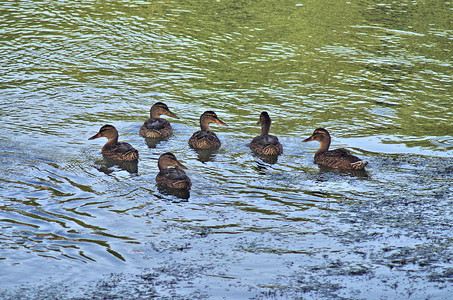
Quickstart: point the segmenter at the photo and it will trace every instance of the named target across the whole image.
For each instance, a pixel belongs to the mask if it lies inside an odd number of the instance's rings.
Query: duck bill
[[[306,142],[313,141],[313,136],[310,136],[310,137],[303,140],[302,142]]]
[[[174,118],[179,119],[179,117],[174,113],[170,111],[169,111],[165,114],[167,115]]]
[[[215,123],[225,126],[229,126],[228,125],[219,119],[217,118],[215,121]]]
[[[187,167],[182,164],[178,161],[176,161],[175,164],[176,167],[183,169],[189,169]]]
[[[91,140],[96,139],[101,137],[100,133],[98,131],[98,133],[89,138],[89,140]]]

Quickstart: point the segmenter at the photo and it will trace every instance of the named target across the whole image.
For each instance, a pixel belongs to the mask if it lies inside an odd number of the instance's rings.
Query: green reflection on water
[[[130,103],[151,105],[150,94],[178,102],[186,112],[186,120],[196,121],[203,110],[210,109],[228,113],[232,132],[255,134],[256,128],[241,123],[255,120],[262,110],[269,110],[274,117],[275,133],[281,135],[305,134],[320,126],[334,129],[336,135],[361,136],[381,134],[411,136],[448,136],[452,133],[451,84],[451,56],[452,42],[449,38],[448,4],[444,2],[417,3],[406,1],[399,3],[308,1],[189,1],[182,2],[100,1],[95,3],[53,4],[22,4],[23,14],[16,13],[6,14],[1,17],[4,22],[16,26],[2,38],[10,44],[10,61],[13,66],[21,61],[21,67],[13,70],[23,79],[12,83],[19,85],[27,82],[38,90],[43,88],[34,76],[56,89],[66,86],[93,88],[100,97],[84,101],[110,104],[121,98]],[[127,105],[115,106],[116,110],[106,108],[102,117],[107,120],[142,120],[147,112]],[[18,49],[31,54],[24,63],[13,51]],[[97,113],[78,116],[88,121],[99,118]],[[423,147],[432,147],[431,143],[421,141]]]

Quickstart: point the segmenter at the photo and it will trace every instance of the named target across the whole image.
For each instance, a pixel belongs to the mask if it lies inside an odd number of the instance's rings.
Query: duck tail
[[[281,149],[275,145],[267,145],[263,150],[263,154],[266,155],[277,155],[281,153]]]
[[[361,160],[353,163],[351,163],[352,169],[359,170],[364,169],[364,168],[368,163],[367,161],[363,161]]]

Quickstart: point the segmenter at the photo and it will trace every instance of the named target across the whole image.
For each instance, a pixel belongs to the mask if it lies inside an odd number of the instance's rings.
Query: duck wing
[[[193,137],[199,140],[204,139],[206,139],[212,141],[218,139],[218,138],[214,132],[209,131],[205,131],[201,130],[203,131],[198,131],[193,134]]]
[[[334,150],[328,151],[318,156],[315,156],[315,162],[321,165],[327,166],[332,168],[349,169],[363,169],[367,164],[367,162],[362,160],[356,156],[351,154],[350,151],[343,148],[339,148]]]
[[[171,188],[189,188],[191,185],[191,181],[190,179],[182,169],[174,168],[170,168],[160,171],[156,177],[156,180],[158,184]]]
[[[325,156],[330,157],[344,157],[351,156],[355,157],[352,155],[351,155],[350,151],[344,148],[339,148],[337,149],[328,151],[324,153]]]
[[[128,143],[124,142],[119,142],[114,145],[109,145],[103,147],[102,152],[104,155],[112,159],[120,160],[124,160],[128,161],[137,160],[139,156],[138,151],[134,148]]]
[[[277,155],[282,153],[283,152],[283,148],[279,141],[277,137],[273,135],[261,135],[263,136],[258,136],[254,138],[250,144],[250,148],[255,152],[260,154],[271,155]]]
[[[171,125],[170,124],[168,120],[161,118],[150,118],[144,122],[143,126],[147,128],[147,129],[159,131]]]
[[[130,152],[137,151],[136,149],[132,147],[129,143],[124,142],[120,142],[116,144],[116,150],[114,150],[118,153],[125,154]]]
[[[170,180],[175,181],[180,180],[184,180],[188,179],[188,177],[185,172],[181,169],[175,168],[169,168],[167,169],[161,170],[159,174],[164,177],[165,177]]]
[[[195,132],[189,140],[189,144],[192,148],[199,149],[209,149],[218,148],[222,145],[219,139],[215,133],[210,131],[205,131],[201,130],[196,132]]]
[[[275,145],[280,144],[278,139],[276,136],[272,135],[262,135],[264,136],[259,136],[255,137],[252,141],[252,143],[255,143],[264,147],[270,145]]]

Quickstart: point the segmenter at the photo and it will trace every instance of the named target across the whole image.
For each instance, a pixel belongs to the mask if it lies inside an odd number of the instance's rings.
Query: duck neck
[[[163,160],[159,160],[158,163],[158,167],[160,171],[167,169],[168,166]]]
[[[118,136],[113,136],[115,137],[110,137],[106,143],[103,148],[107,148],[115,146],[118,142]]]
[[[202,131],[209,131],[209,122],[208,122],[205,120],[200,120],[200,126]]]
[[[316,151],[315,156],[321,155],[322,154],[328,151],[331,142],[330,137],[329,139],[322,141],[320,141],[320,146],[318,150]]]
[[[153,118],[160,118],[160,113],[155,109],[151,108],[150,113],[150,117]]]
[[[265,123],[261,125],[261,136],[268,135],[270,130],[271,123],[269,122],[265,122]]]

